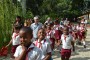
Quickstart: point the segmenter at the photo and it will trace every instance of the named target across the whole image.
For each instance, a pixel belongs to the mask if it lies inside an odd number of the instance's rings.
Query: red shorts
[[[72,35],[75,39],[75,41],[78,37],[78,33],[77,32],[73,32]]]
[[[81,32],[79,31],[78,35],[81,41],[83,38],[85,38],[85,32]]]
[[[11,53],[14,54],[16,50],[16,47],[17,49],[18,45],[13,45],[11,49]]]
[[[71,49],[64,49],[62,48],[61,52],[61,56],[65,58],[70,58],[71,54]]]
[[[61,31],[59,30],[55,30],[55,34],[54,35],[57,40],[61,39]]]
[[[50,38],[50,40],[52,43],[53,46],[55,43],[55,39],[54,38]]]

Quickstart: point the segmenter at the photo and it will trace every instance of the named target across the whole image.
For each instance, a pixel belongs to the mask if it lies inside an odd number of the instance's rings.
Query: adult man
[[[39,22],[39,18],[40,17],[36,16],[34,18],[34,23],[30,24],[32,25],[30,26],[33,31],[33,38],[36,39],[37,37],[37,33],[40,28],[42,28],[42,23]]]

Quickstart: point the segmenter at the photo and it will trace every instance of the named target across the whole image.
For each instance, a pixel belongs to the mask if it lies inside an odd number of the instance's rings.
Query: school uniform
[[[76,27],[77,26],[72,26],[72,35],[76,41],[77,37],[78,39],[78,33]]]
[[[72,47],[71,42],[73,39],[72,35],[70,34],[67,36],[66,36],[63,34],[62,33],[61,39],[62,43],[61,56],[69,58],[71,55],[71,49]]]
[[[13,32],[12,39],[12,44],[11,53],[14,54],[17,47],[20,43],[20,38],[18,34],[14,33]]]
[[[35,45],[33,44],[31,44],[28,49],[27,51],[29,52],[26,54],[26,58],[24,59],[33,60],[43,60],[44,56],[42,52],[39,48],[35,47]],[[14,55],[15,57],[19,57],[23,50],[22,51],[22,46],[20,46],[22,45],[18,46]],[[30,51],[28,51],[29,49]],[[30,49],[31,49],[32,50],[30,50]]]
[[[55,43],[54,34],[54,30],[47,30],[46,33],[46,38],[50,40],[52,46],[53,48]]]
[[[55,30],[54,35],[56,39],[56,40],[60,40],[61,36],[60,25],[54,25],[54,32]]]
[[[41,49],[44,55],[46,55],[48,53],[52,52],[50,44],[47,40],[48,39],[44,39],[44,41],[43,39],[40,43],[39,40],[37,40],[33,42],[35,45],[37,47]]]
[[[85,30],[84,32],[85,27],[80,27],[80,36],[81,38],[85,38]]]

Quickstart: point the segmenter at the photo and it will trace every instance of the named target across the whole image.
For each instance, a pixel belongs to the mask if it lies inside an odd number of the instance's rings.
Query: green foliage
[[[6,44],[3,44],[9,41],[10,41],[12,32],[12,23],[14,22],[16,14],[17,15],[21,15],[20,8],[19,7],[14,5],[12,2],[12,0],[0,0],[0,25],[1,23],[0,28],[0,43],[1,41],[0,47]]]
[[[48,17],[52,17],[52,19],[61,18],[66,18],[64,17],[70,18],[77,17],[81,15],[83,11],[84,7],[84,0],[77,0],[79,1],[75,0],[22,0],[19,2],[16,0],[0,0],[0,25],[1,23],[0,28],[0,41],[2,44],[0,46],[1,47],[3,43],[7,42],[11,39],[12,29],[12,24],[14,21],[16,16],[18,15],[23,17],[24,18],[32,18],[36,15],[39,15],[40,17],[40,21],[44,23],[47,18]]]
[[[25,18],[33,18],[34,17],[31,11],[29,9],[26,13]]]

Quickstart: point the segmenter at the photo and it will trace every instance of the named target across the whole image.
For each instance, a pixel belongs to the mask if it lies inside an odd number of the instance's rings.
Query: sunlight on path
[[[86,49],[82,47],[84,46],[78,46],[80,45],[75,46],[76,50],[75,52],[72,52],[72,56],[71,56],[70,60],[90,60],[90,28],[88,28],[87,37],[86,38],[86,42],[87,48]],[[55,54],[53,56],[53,60],[62,60],[60,58],[60,54],[58,50],[56,51],[55,49]]]

